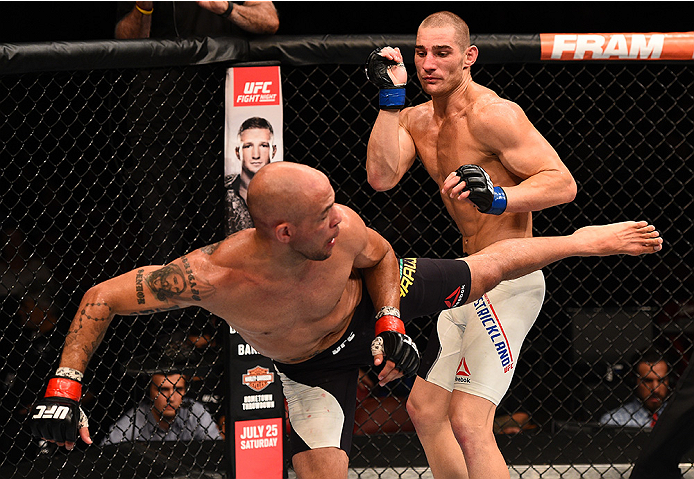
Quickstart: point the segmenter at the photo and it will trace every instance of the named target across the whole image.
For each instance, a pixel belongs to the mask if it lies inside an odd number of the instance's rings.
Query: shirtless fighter
[[[478,47],[471,45],[468,27],[461,18],[451,12],[437,12],[420,23],[416,39],[414,64],[422,88],[432,100],[410,108],[404,108],[407,75],[399,49],[388,47],[373,52],[367,62],[367,75],[380,89],[380,111],[369,139],[366,164],[369,182],[376,190],[383,191],[394,187],[418,157],[439,186],[444,205],[463,235],[463,252],[471,255],[502,239],[532,237],[532,212],[571,201],[576,195],[576,182],[553,148],[534,127],[517,104],[500,98],[495,92],[474,82],[470,71],[478,56]],[[421,368],[408,401],[408,409],[435,478],[508,479],[509,473],[493,434],[493,421],[496,408],[510,385],[522,343],[538,316],[545,294],[544,276],[540,270],[526,276],[503,283],[471,305],[442,312],[423,356]],[[493,320],[482,323],[480,313],[489,310],[496,311]],[[504,341],[498,343],[489,331],[504,331]]]
[[[279,162],[264,166],[249,184],[248,205],[256,227],[239,232],[214,245],[195,250],[165,266],[145,266],[96,285],[85,294],[67,336],[58,373],[50,380],[45,397],[32,412],[33,433],[71,449],[78,437],[91,444],[87,425],[79,422],[80,378],[115,315],[131,315],[191,306],[202,307],[223,318],[253,347],[276,362],[288,403],[292,432],[293,466],[299,478],[347,478],[359,366],[368,365],[373,353],[376,366],[387,360],[378,378],[384,383],[405,374],[413,374],[420,360],[415,346],[404,333],[404,321],[476,298],[501,281],[517,277],[568,256],[635,255],[660,251],[662,241],[654,227],[642,221],[584,228],[565,237],[502,240],[464,261],[419,259],[397,260],[389,243],[367,226],[353,210],[334,202],[334,192],[327,177],[315,169],[295,163]],[[399,270],[408,271],[403,281],[406,291],[401,297]],[[68,414],[44,414],[52,408],[67,408]]]

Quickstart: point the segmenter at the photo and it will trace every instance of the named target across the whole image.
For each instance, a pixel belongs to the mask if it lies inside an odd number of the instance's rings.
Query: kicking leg
[[[469,266],[472,279],[471,290],[468,301],[474,300],[497,285],[501,281],[513,279],[523,276],[559,260],[573,256],[606,256],[620,254],[639,255],[661,251],[663,242],[655,228],[644,221],[638,222],[631,221],[600,226],[590,226],[582,228],[567,236],[505,239],[492,244],[465,259]]]

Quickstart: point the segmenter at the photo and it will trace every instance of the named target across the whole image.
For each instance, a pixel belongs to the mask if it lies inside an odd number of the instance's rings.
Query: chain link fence
[[[226,62],[152,69],[132,68],[32,72],[1,75],[0,173],[3,220],[0,238],[2,284],[0,333],[4,360],[0,366],[1,477],[224,477],[224,461],[215,430],[224,435],[223,408],[222,336],[228,330],[213,317],[200,311],[116,318],[86,373],[84,406],[97,447],[80,445],[70,455],[29,437],[26,415],[56,368],[65,334],[84,292],[94,284],[143,264],[162,263],[223,238],[223,106]],[[559,153],[579,184],[576,201],[534,214],[535,235],[566,235],[581,226],[642,218],[656,225],[667,243],[662,253],[645,257],[570,259],[546,268],[547,295],[543,310],[525,343],[511,389],[499,408],[497,441],[515,475],[541,477],[586,473],[607,477],[622,464],[631,464],[644,444],[648,429],[601,426],[599,416],[631,398],[635,385],[630,376],[631,355],[647,346],[656,345],[670,359],[674,381],[689,360],[694,339],[692,265],[692,165],[687,163],[693,152],[694,73],[687,63],[539,63],[477,64],[472,78],[518,104]],[[367,83],[359,64],[282,65],[285,158],[324,170],[336,187],[337,201],[352,207],[391,242],[398,256],[460,257],[460,235],[443,208],[435,184],[418,162],[397,188],[381,194],[368,187],[364,165],[370,128],[377,115],[375,87]],[[204,405],[195,417],[203,426],[205,439],[160,443],[153,449],[132,441],[113,447],[104,442],[118,419],[149,395],[153,367],[185,357],[186,399]],[[351,462],[358,476],[369,467],[413,467],[425,476],[426,459],[404,409],[411,382],[403,381],[389,388],[373,388],[360,396]],[[407,328],[423,349],[435,318],[422,318]],[[518,434],[502,434],[503,425],[524,412],[531,422]],[[427,101],[414,77],[406,89],[411,104]]]

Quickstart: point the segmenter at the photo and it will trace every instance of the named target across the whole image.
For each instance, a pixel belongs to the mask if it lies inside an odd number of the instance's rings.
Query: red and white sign
[[[235,451],[236,479],[283,478],[282,418],[274,418],[235,422]]]
[[[694,32],[683,32],[681,33],[616,33],[594,34],[541,34],[541,60],[573,61],[579,60],[690,60],[694,59]]]
[[[225,144],[224,148],[225,168],[225,178],[234,177],[241,173],[242,163],[237,150],[240,145],[239,130],[244,122],[252,118],[260,118],[269,123],[272,129],[272,147],[273,155],[270,161],[283,161],[283,109],[280,70],[280,66],[244,66],[242,67],[232,67],[227,70],[225,90]]]
[[[234,107],[243,106],[280,105],[280,93],[281,89],[279,73],[279,67],[274,67],[243,67],[234,69],[234,90],[233,103]]]

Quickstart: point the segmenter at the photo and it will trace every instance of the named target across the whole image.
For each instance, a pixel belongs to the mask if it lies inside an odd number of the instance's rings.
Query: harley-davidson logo
[[[259,392],[266,388],[270,384],[274,382],[274,374],[269,369],[257,366],[254,368],[247,370],[247,374],[242,375],[242,380],[243,384],[256,391]]]

